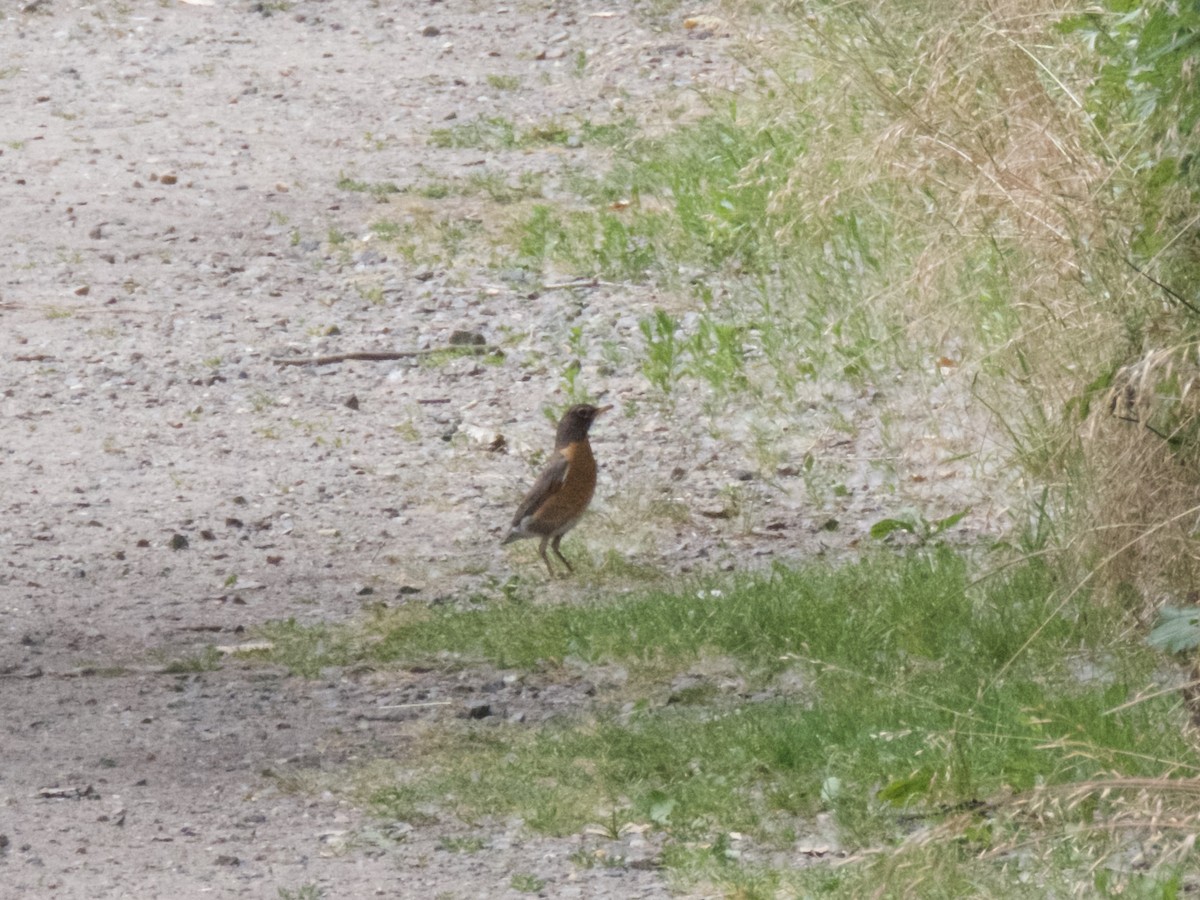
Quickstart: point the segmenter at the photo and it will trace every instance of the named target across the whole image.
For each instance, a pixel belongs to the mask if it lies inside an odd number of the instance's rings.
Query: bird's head
[[[558,426],[556,440],[556,446],[561,447],[571,443],[585,439],[592,424],[599,415],[612,408],[611,404],[599,408],[589,404],[576,404],[569,408],[563,416]]]

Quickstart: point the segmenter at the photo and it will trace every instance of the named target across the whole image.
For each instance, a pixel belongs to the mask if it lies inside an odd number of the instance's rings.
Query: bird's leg
[[[539,553],[546,565],[550,575],[552,578],[556,576],[546,552],[550,539],[549,535],[542,538],[539,549]],[[555,552],[557,553],[557,547],[555,547]]]
[[[568,572],[573,573],[573,568],[569,562],[561,552],[559,546],[563,536],[561,534],[555,536],[551,543],[551,547],[559,559],[566,565]]]

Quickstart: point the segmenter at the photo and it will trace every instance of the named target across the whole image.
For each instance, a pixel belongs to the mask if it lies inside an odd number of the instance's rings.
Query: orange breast
[[[592,498],[597,480],[597,466],[588,441],[582,441],[568,446],[560,451],[567,457],[569,464],[567,476],[561,488],[552,495],[535,513],[538,532],[544,534],[562,534],[571,528],[583,514]]]

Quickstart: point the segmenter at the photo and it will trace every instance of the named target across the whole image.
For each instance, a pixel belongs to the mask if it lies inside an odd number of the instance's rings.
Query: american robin
[[[541,537],[539,552],[551,575],[555,574],[546,552],[548,544],[571,573],[573,569],[558,547],[563,537],[579,520],[592,499],[597,479],[597,467],[588,438],[588,431],[597,416],[610,409],[611,405],[598,408],[588,404],[577,404],[567,410],[558,425],[554,453],[515,513],[510,531],[502,544],[526,538]]]

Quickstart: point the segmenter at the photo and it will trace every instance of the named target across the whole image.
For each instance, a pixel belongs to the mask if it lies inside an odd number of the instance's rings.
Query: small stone
[[[166,185],[175,185],[178,181],[178,176],[173,173],[167,173],[160,176],[159,179],[160,183]]]
[[[468,705],[466,711],[466,717],[475,720],[480,720],[493,715],[493,711],[490,703],[482,702],[475,702]]]
[[[90,292],[90,285],[80,285],[74,289],[73,293],[77,296],[87,296]]]
[[[431,25],[427,25],[422,30],[421,34],[425,37],[436,37],[441,34],[441,30],[437,26]]]
[[[352,410],[357,411],[361,405],[356,395],[352,395],[344,401],[344,406]]]
[[[170,549],[177,551],[183,550],[188,548],[189,544],[188,538],[184,535],[176,533],[171,537],[169,544]]]
[[[481,346],[486,344],[486,339],[482,334],[467,330],[455,329],[450,336],[449,341],[450,346]]]

